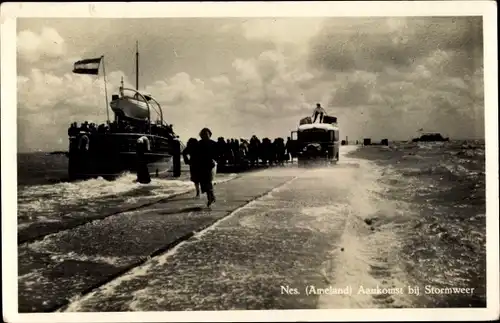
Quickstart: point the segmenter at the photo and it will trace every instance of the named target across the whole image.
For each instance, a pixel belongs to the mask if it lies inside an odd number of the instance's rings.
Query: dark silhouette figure
[[[272,143],[270,139],[266,137],[265,139],[264,137],[260,146],[260,154],[263,165],[268,165],[266,164],[272,165],[273,158],[272,157]]]
[[[248,158],[252,167],[258,165],[259,161],[260,153],[260,141],[254,134],[250,140],[250,141],[248,149]]]
[[[234,162],[234,156],[231,148],[232,146],[231,141],[232,140],[228,139],[226,141],[225,153],[226,157],[225,158],[227,161],[227,163],[232,165]]]
[[[149,139],[145,135],[137,140],[137,147],[136,151],[137,157],[137,181],[143,184],[147,184],[151,182],[149,171],[147,165],[147,161],[145,155],[150,149]]]
[[[209,206],[216,201],[215,197],[213,185],[214,170],[216,166],[217,152],[217,143],[211,140],[212,132],[207,128],[203,128],[199,134],[201,139],[198,143],[197,152],[196,151],[197,157],[197,167],[199,167],[199,176],[201,192],[207,194],[207,206]]]
[[[197,158],[199,158],[197,155],[197,147],[198,141],[194,138],[190,138],[187,143],[186,147],[182,152],[185,164],[190,165],[190,179],[194,184],[196,191],[196,197],[200,197],[200,187],[199,170]]]
[[[218,157],[217,161],[219,169],[224,168],[226,164],[226,143],[223,137],[219,137],[217,141]]]
[[[69,137],[73,137],[77,135],[78,134],[78,130],[77,123],[75,122],[73,122],[68,129],[68,135]]]
[[[245,167],[245,169],[248,165],[248,144],[247,140],[243,139],[241,139],[240,142],[239,150],[240,154],[240,162],[241,166]]]
[[[291,137],[287,137],[287,141],[285,145],[286,153],[286,162],[291,161],[293,162],[294,155],[293,152],[293,142],[291,141]]]
[[[241,162],[240,145],[238,140],[237,139],[233,139],[232,144],[232,150],[234,158],[234,164],[238,166],[239,166]]]
[[[274,142],[274,147],[276,155],[276,161],[279,165],[284,166],[284,162],[288,160],[287,156],[286,155],[286,149],[285,145],[284,140],[283,138],[276,138]]]

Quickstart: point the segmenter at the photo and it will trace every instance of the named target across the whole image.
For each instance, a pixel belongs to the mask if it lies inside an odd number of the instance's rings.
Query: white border
[[[438,1],[340,2],[298,2],[170,3],[1,3],[1,107],[1,118],[2,232],[2,266],[3,317],[6,322],[154,322],[171,321],[182,322],[221,321],[301,321],[362,320],[385,321],[408,320],[486,320],[499,318],[499,280],[498,153],[497,30],[496,1]],[[364,16],[460,16],[465,15],[482,15],[484,26],[484,67],[487,198],[487,309],[402,309],[306,310],[166,312],[17,314],[17,227],[16,223],[17,203],[17,175],[16,82],[16,17],[93,17],[98,18],[173,17],[287,17]]]

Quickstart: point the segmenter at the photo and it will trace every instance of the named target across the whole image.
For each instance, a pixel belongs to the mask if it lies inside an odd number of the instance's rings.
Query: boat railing
[[[163,114],[161,106],[157,100],[150,96],[150,100],[155,102],[159,109],[160,115],[160,119],[162,125],[163,123]]]
[[[151,147],[158,151],[169,150],[170,142],[167,138],[160,136],[151,134],[137,133],[94,133],[90,134],[91,138],[95,138],[95,140],[90,139],[93,144],[91,144],[94,149],[98,147],[104,147],[110,139],[114,147],[122,151],[135,151],[135,144],[137,143],[137,139],[144,136],[150,139]],[[104,141],[100,141],[99,137],[104,137]],[[173,140],[180,140],[177,138],[173,138]]]
[[[139,137],[144,136],[155,137],[159,138],[166,139],[166,137],[153,134],[135,133],[129,133],[125,132],[121,133],[117,132],[112,132],[114,133],[106,133],[102,135],[111,136],[126,136],[131,137],[135,136]],[[173,137],[174,140],[178,140],[179,139],[174,136]],[[99,133],[95,133],[98,135],[99,135]]]

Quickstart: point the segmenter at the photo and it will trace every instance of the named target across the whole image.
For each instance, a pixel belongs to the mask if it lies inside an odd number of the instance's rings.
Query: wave
[[[438,176],[441,178],[449,180],[454,180],[462,178],[477,177],[485,174],[484,172],[473,170],[467,168],[462,165],[455,163],[444,162],[439,164],[422,168],[413,167],[409,168],[405,168],[401,170],[402,174],[406,176],[418,176],[425,175]]]
[[[397,145],[389,150],[383,150],[378,147],[362,147],[353,156],[370,160],[383,170],[378,181],[383,188],[371,196],[371,204],[380,199],[389,206],[399,201],[406,207],[398,206],[395,210],[405,210],[400,225],[384,217],[376,217],[374,223],[381,221],[387,224],[387,228],[397,233],[395,242],[386,241],[386,247],[398,254],[398,263],[408,284],[424,286],[429,285],[436,287],[468,287],[475,288],[475,294],[457,296],[425,295],[411,301],[412,306],[454,307],[467,306],[485,306],[486,249],[485,186],[485,174],[484,143],[455,143],[423,144],[415,145],[407,144]],[[358,244],[358,254],[369,247],[360,244],[364,237],[361,233],[358,238],[351,238],[352,244]],[[392,306],[403,306],[407,300],[397,297],[390,300]],[[356,258],[368,268],[369,260]],[[383,273],[390,271],[384,259]],[[364,307],[373,300],[367,298]],[[370,240],[373,245],[377,244],[377,240]],[[357,231],[351,230],[352,236]]]
[[[21,187],[18,192],[18,224],[20,228],[30,225],[34,222],[45,222],[58,221],[62,218],[69,217],[73,218],[83,216],[91,212],[100,213],[124,209],[157,199],[165,198],[175,194],[186,192],[194,188],[192,183],[186,178],[176,180],[170,179],[152,178],[151,184],[141,184],[136,182],[136,175],[129,173],[125,173],[114,181],[109,181],[99,178],[76,182],[63,182],[51,185],[35,185]],[[235,174],[218,174],[215,183],[235,177]]]

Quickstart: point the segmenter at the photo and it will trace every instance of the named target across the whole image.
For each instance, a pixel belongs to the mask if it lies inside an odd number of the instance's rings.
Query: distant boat
[[[449,139],[447,136],[446,138],[444,137],[439,133],[425,133],[420,136],[420,137],[412,139],[412,142],[442,142],[449,141]]]
[[[53,151],[46,154],[49,155],[66,155],[69,153],[65,151]]]
[[[107,179],[112,179],[124,172],[136,170],[137,160],[137,142],[139,138],[147,137],[149,149],[144,155],[150,174],[155,175],[167,172],[173,165],[173,172],[174,178],[180,176],[180,152],[182,145],[171,126],[164,121],[162,108],[158,102],[150,95],[139,92],[139,53],[137,44],[136,57],[136,89],[125,88],[122,80],[118,94],[113,94],[109,106],[114,113],[114,121],[110,122],[108,114],[107,125],[102,125],[96,128],[90,128],[87,122],[78,127],[73,124],[68,131],[70,144],[68,156],[69,160],[68,172],[71,179],[83,179],[101,176]],[[102,61],[105,85],[104,56],[100,58],[85,59],[75,63],[73,73],[84,74],[98,75],[99,67]],[[152,120],[151,111],[156,111],[158,115],[156,122]],[[105,93],[107,102],[107,89]],[[106,107],[108,113],[108,103]]]

